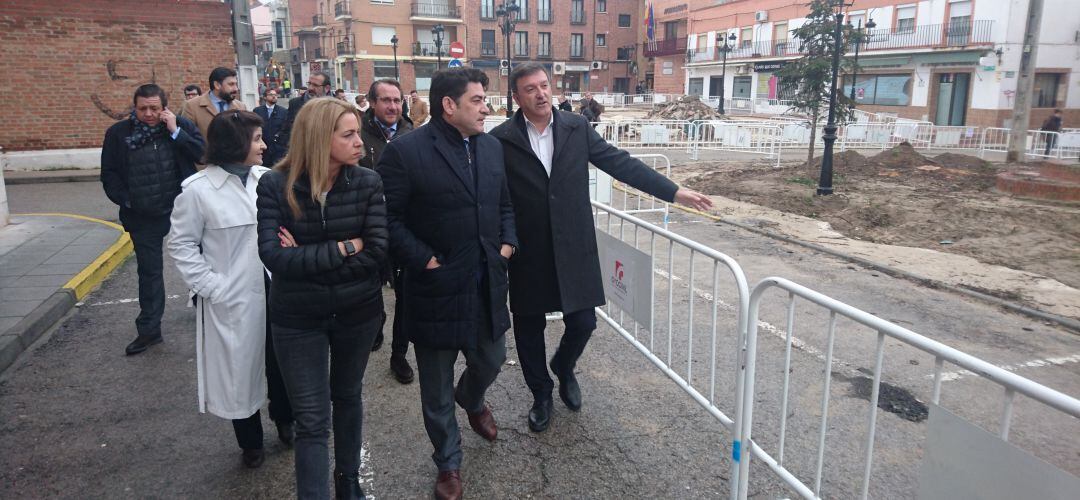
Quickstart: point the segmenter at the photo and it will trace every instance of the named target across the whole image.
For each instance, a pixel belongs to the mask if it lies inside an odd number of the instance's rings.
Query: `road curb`
[[[669,205],[685,212],[705,217],[711,220],[727,224],[765,236],[827,254],[891,276],[908,280],[928,287],[946,290],[990,303],[1039,320],[1051,322],[1080,334],[1080,320],[1070,318],[1032,308],[990,295],[921,276],[905,271],[818,245],[768,231],[739,222],[727,219],[690,208],[672,204]]]
[[[120,230],[121,234],[113,244],[45,301],[38,306],[19,322],[0,337],[0,374],[15,362],[18,356],[60,321],[74,306],[80,300],[96,287],[133,252],[133,244],[128,233],[119,225],[111,222],[75,214],[51,213],[40,213],[36,214],[16,214],[23,216],[56,216],[77,218],[103,224]]]
[[[8,176],[11,174],[5,173],[5,184],[10,185],[43,184],[50,183],[81,182],[97,182],[101,179],[99,175],[81,175],[77,174],[44,176]]]

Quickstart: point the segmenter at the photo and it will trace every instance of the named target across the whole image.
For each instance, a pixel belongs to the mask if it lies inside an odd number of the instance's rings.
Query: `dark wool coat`
[[[257,190],[258,241],[260,258],[272,275],[269,309],[272,323],[293,328],[317,327],[319,321],[335,315],[342,321],[362,321],[383,312],[380,271],[386,260],[388,243],[382,183],[378,175],[365,167],[344,167],[327,195],[325,207],[311,200],[311,190],[307,177],[303,175],[293,186],[304,217],[294,218],[284,196],[285,172],[274,170],[261,176]],[[359,237],[364,242],[360,253],[346,257],[341,255],[337,242]],[[284,226],[293,236],[299,247],[283,248],[277,235],[279,226]]]
[[[477,176],[467,173],[468,162],[460,136],[455,139],[440,119],[434,117],[431,122],[388,144],[376,167],[384,179],[392,251],[395,262],[404,269],[404,328],[416,344],[435,349],[460,349],[476,347],[479,335],[502,336],[510,325],[507,307],[507,261],[498,253],[503,242],[517,247],[513,212],[504,172],[502,145],[486,133],[472,136],[476,154],[471,163]],[[432,270],[424,269],[433,255],[442,266]]]
[[[554,147],[550,179],[531,147],[521,110],[490,133],[502,142],[509,186],[521,245],[510,264],[510,307],[515,314],[539,314],[556,311],[572,312],[605,304],[589,191],[589,163],[623,182],[666,201],[672,201],[677,190],[676,184],[624,151],[614,147],[603,139],[581,114],[554,110]]]

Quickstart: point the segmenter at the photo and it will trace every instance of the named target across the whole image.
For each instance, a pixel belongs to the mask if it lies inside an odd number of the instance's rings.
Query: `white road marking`
[[[1014,364],[1010,364],[996,365],[1000,368],[1012,372],[1023,369],[1062,365],[1072,363],[1080,363],[1080,354],[1075,354],[1070,356],[1045,358],[1032,360]],[[976,374],[967,370],[959,370],[951,372],[942,372],[942,382],[959,380]],[[934,374],[930,374],[925,377],[929,379],[934,379]]]
[[[367,499],[371,500],[375,500],[373,481],[374,477],[374,470],[371,464],[371,455],[369,451],[369,447],[368,442],[362,442],[361,455],[361,466],[359,472],[359,481]]]
[[[808,344],[797,337],[792,336],[792,347],[811,355],[823,363],[826,359],[826,355],[820,350]],[[787,332],[768,322],[759,319],[758,327],[785,342],[787,338]],[[834,354],[832,364],[844,367],[848,376],[852,376],[857,371],[855,366],[851,364],[838,359]],[[693,287],[693,293],[707,302],[712,302],[714,298],[711,293]],[[722,300],[716,299],[717,306],[733,312],[736,308]],[[668,279],[668,274],[666,270],[659,268],[654,268],[654,273]],[[671,281],[684,281],[681,277],[672,274]],[[689,284],[682,284],[683,289]]]
[[[137,302],[140,300],[137,298],[130,298],[126,299],[121,299],[96,303],[87,304],[80,302],[75,305],[81,307],[85,305],[92,306],[101,306],[123,304]],[[181,295],[170,295],[165,298],[168,299],[174,299],[182,297]]]

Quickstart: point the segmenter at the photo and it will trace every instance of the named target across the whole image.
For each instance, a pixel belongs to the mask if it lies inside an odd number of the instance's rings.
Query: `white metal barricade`
[[[609,122],[601,122],[597,129],[606,140],[623,149],[685,149],[689,151],[693,145],[691,133],[693,126],[691,122],[683,120],[656,120],[642,119],[640,120],[624,120]]]
[[[484,118],[484,129],[485,133],[489,133],[496,127],[508,119],[504,116],[496,116],[490,115]]]
[[[867,436],[862,448],[861,498],[867,499],[871,477],[878,407],[885,355],[885,339],[925,352],[935,359],[931,402],[939,405],[945,362],[953,364],[999,386],[1003,393],[998,433],[1002,440],[1008,440],[1016,393],[1024,395],[1050,408],[1080,419],[1080,400],[1054,390],[832,298],[783,278],[771,277],[760,281],[752,291],[747,313],[746,376],[742,397],[747,403],[736,419],[746,452],[760,459],[785,483],[804,498],[820,499],[829,415],[830,383],[833,376],[837,316],[849,319],[875,332],[877,339],[867,425]],[[785,441],[788,424],[791,365],[796,297],[821,307],[829,312],[828,328],[824,353],[824,375],[817,440],[816,461],[812,486],[784,464]],[[778,448],[771,453],[763,448],[753,434],[754,401],[763,398],[764,387],[756,387],[756,365],[760,306],[766,292],[775,288],[788,291],[787,322],[781,396]],[[748,456],[739,462],[739,498],[745,498],[750,465]]]
[[[609,175],[594,166],[590,166],[590,199],[613,207],[626,214],[638,214],[655,213],[661,217],[663,227],[667,228],[668,224],[669,204],[663,200],[654,197],[622,182],[615,180]],[[671,174],[671,163],[669,158],[662,154],[633,154],[631,156],[641,161],[654,170],[669,178]]]
[[[783,131],[780,126],[760,123],[716,120],[694,122],[693,134],[694,139],[691,157],[697,159],[699,150],[711,150],[743,152],[763,155],[777,160],[775,165],[779,167],[783,140]]]
[[[1056,148],[1059,142],[1060,133],[1051,131],[1029,130],[1027,132],[1025,154],[1027,156],[1041,158],[1057,158],[1060,151]]]
[[[933,149],[944,149],[977,150],[981,148],[982,133],[978,127],[962,126],[935,126],[931,127],[931,135],[929,147]]]
[[[876,122],[848,124],[840,129],[837,142],[840,150],[864,148],[874,148],[883,150],[898,142],[894,137],[895,126],[892,124]]]
[[[905,141],[917,148],[924,148],[929,147],[934,126],[931,122],[918,121],[898,118],[893,123],[894,127],[893,132],[893,146]]]
[[[1080,129],[1062,129],[1058,138],[1056,146],[1058,149],[1058,158],[1067,159],[1075,159],[1080,158]]]
[[[649,280],[649,324],[642,324],[610,301],[607,306],[596,308],[597,315],[625,339],[732,433],[733,447],[738,449],[741,437],[732,417],[742,410],[744,371],[739,369],[739,356],[745,337],[745,315],[749,294],[745,274],[734,259],[713,249],[603,204],[592,201],[597,224],[600,231],[647,254],[655,280]],[[738,494],[737,473],[740,465],[734,459],[731,463],[730,495],[734,500]],[[735,390],[734,409],[722,409],[725,391]],[[725,270],[733,282],[721,288],[721,272]],[[690,256],[685,265],[676,266],[676,255]],[[704,266],[705,276],[699,276],[699,266]],[[717,353],[731,352],[730,359]],[[731,377],[722,381],[726,369]]]
[[[1006,128],[992,127],[988,127],[983,130],[980,142],[980,157],[984,157],[986,151],[999,152],[1006,152],[1008,149],[1010,129]]]

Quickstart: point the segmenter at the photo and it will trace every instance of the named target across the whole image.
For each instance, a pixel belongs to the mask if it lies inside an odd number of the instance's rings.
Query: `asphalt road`
[[[196,412],[193,309],[185,307],[185,289],[171,263],[166,264],[167,301],[164,344],[139,357],[124,357],[122,348],[134,335],[136,284],[134,262],[129,260],[46,338],[0,378],[0,481],[6,496],[111,498],[204,497],[282,498],[293,495],[291,453],[277,444],[267,420],[268,461],[260,470],[243,469],[228,421]],[[719,424],[608,326],[600,327],[578,367],[586,407],[574,414],[557,402],[553,426],[544,434],[529,433],[525,420],[530,402],[509,336],[508,363],[488,395],[502,432],[493,445],[469,431],[462,411],[465,489],[468,498],[714,498],[726,495],[730,436]],[[1021,366],[1016,372],[1074,396],[1080,393],[1080,363],[1031,362],[1080,354],[1080,336],[981,303],[869,271],[841,260],[693,216],[673,214],[671,229],[736,258],[752,284],[767,276],[783,276],[996,364]],[[418,385],[401,386],[391,378],[386,347],[373,355],[365,379],[365,485],[376,498],[428,498],[435,474],[420,414]],[[738,300],[723,270],[714,302],[711,263],[697,257],[691,287],[688,252],[676,251],[673,266],[673,319],[670,365],[684,376],[690,359],[691,383],[730,416],[734,390],[733,309]],[[914,497],[926,421],[919,418],[930,398],[932,358],[887,340],[884,372],[890,411],[879,412],[871,498]],[[843,321],[838,324],[831,381],[827,447],[822,494],[837,498],[851,497],[860,480],[869,395],[866,371],[873,368],[875,333]],[[827,315],[804,302],[797,306],[785,465],[812,484],[821,404]],[[755,402],[755,438],[772,453],[778,440],[787,295],[770,291],[761,319],[772,328],[762,327]],[[1019,398],[1013,425],[1014,442],[1074,474],[1080,473],[1078,423]],[[95,183],[8,186],[12,212],[74,212],[115,221],[115,213]],[[944,406],[995,432],[1001,392],[972,376],[959,375],[942,389]],[[766,498],[790,496],[756,460],[750,494]],[[658,246],[656,285],[658,315],[667,314],[666,247]],[[668,359],[668,327],[660,320],[651,339],[655,354]],[[717,304],[716,376],[712,378],[711,307]],[[688,304],[694,300],[693,343],[689,338]],[[560,330],[555,323],[547,340],[552,346]]]

